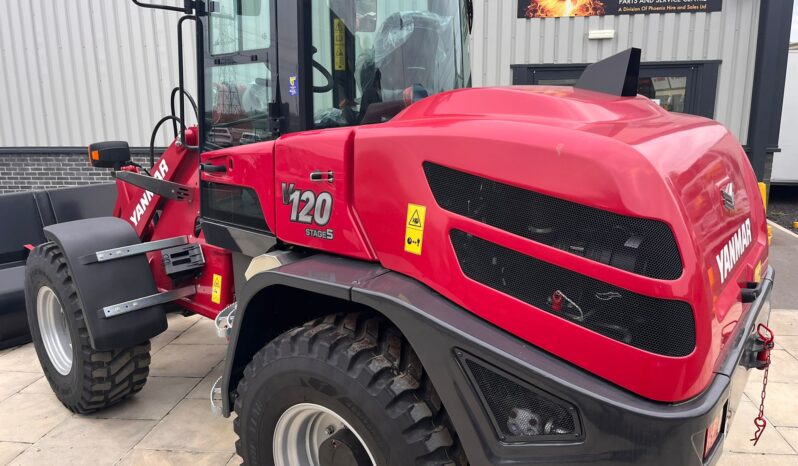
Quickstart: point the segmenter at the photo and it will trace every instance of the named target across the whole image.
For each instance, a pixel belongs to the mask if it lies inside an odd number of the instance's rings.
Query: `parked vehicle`
[[[181,11],[196,26],[198,73],[197,126],[186,128],[182,63],[178,113],[160,122],[174,121],[175,142],[147,168],[132,164],[126,142],[92,143],[88,155],[94,166],[116,169],[118,215],[51,225],[27,260],[26,295],[34,343],[49,382],[63,404],[78,414],[103,409],[137,393],[147,381],[151,338],[166,330],[168,310],[182,310],[213,318],[230,343],[215,405],[226,417],[236,412],[237,451],[247,464],[288,465],[708,464],[716,462],[751,368],[767,368],[772,338],[766,327],[774,271],[768,266],[766,221],[756,179],[741,146],[723,126],[706,118],[670,113],[635,92],[641,51],[633,48],[588,67],[575,87],[468,88],[469,1],[185,1],[185,8],[134,3]]]

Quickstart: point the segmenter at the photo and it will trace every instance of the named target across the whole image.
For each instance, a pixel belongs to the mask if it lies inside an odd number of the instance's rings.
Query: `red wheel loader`
[[[178,37],[189,23],[196,33],[197,100],[185,93],[181,49],[180,83],[172,95],[173,113],[157,124],[172,124],[175,141],[146,167],[132,163],[126,142],[104,142],[88,146],[92,165],[114,168],[118,192],[115,216],[51,225],[27,260],[26,296],[32,336],[47,378],[62,403],[77,414],[102,409],[134,395],[147,382],[150,339],[167,329],[166,312],[183,311],[210,317],[229,340],[224,375],[213,389],[212,402],[226,417],[236,413],[237,451],[246,464],[321,466],[589,464],[703,465],[716,463],[751,369],[766,369],[772,339],[766,329],[774,271],[769,267],[765,212],[756,179],[740,143],[721,125],[705,118],[667,112],[637,92],[640,51],[633,48],[588,67],[574,87],[469,88],[470,2],[463,0],[394,1],[344,0],[186,0],[182,7],[134,3],[179,11]]]

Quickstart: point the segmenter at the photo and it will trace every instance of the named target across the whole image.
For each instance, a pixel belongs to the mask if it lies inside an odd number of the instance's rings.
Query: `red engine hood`
[[[740,301],[740,283],[754,280],[757,270],[766,268],[767,242],[765,214],[753,171],[738,141],[721,125],[709,119],[667,112],[645,97],[621,98],[562,86],[465,89],[437,94],[411,106],[388,123],[355,130],[355,207],[383,265],[418,278],[454,301],[516,335],[609,380],[649,398],[664,401],[680,401],[697,395],[708,385],[726,340],[747,308]],[[425,160],[558,198],[628,216],[657,219],[671,226],[684,264],[684,274],[676,280],[651,279],[578,258],[524,240],[502,236],[503,245],[643,295],[690,302],[696,318],[696,351],[681,359],[659,356],[574,329],[548,317],[509,309],[518,303],[484,293],[455,274],[435,271],[459,269],[448,242],[448,231],[468,223],[436,207],[420,168]],[[441,254],[414,257],[403,252],[401,235],[407,202],[429,206],[425,247]],[[724,206],[722,188],[733,198],[733,207]],[[391,199],[370,197],[369,192],[391,192]]]

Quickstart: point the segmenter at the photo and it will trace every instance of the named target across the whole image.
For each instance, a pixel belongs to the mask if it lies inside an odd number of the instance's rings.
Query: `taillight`
[[[704,461],[708,458],[720,435],[721,429],[726,411],[726,406],[720,411],[706,430],[704,452]]]

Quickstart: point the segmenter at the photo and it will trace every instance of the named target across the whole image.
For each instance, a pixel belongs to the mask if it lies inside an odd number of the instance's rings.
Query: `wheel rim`
[[[66,376],[71,370],[73,357],[72,344],[65,314],[62,306],[54,291],[45,285],[38,290],[37,301],[37,315],[40,332],[45,349],[50,361],[58,373]]]
[[[281,415],[275,428],[273,443],[273,450],[275,466],[322,466],[319,461],[319,447],[339,430],[347,429],[354,435],[368,456],[372,466],[376,465],[374,458],[363,439],[351,426],[347,421],[333,411],[323,406],[309,403],[303,403],[292,406]]]

